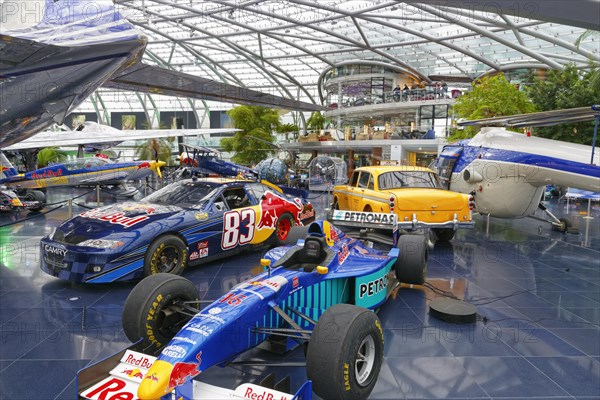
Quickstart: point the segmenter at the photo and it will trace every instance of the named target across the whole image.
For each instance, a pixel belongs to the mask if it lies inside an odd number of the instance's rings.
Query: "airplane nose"
[[[150,169],[156,173],[157,173],[160,178],[162,179],[162,173],[160,168],[166,164],[165,162],[161,161],[151,161],[150,164]]]
[[[165,165],[166,163],[162,161],[150,161],[150,169],[155,170]]]
[[[153,364],[144,377],[138,389],[137,395],[140,400],[155,400],[159,399],[167,393],[171,374],[174,368],[172,364],[162,360],[156,360]]]

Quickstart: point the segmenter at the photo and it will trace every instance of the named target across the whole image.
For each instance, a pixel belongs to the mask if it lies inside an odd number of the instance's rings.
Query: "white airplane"
[[[56,147],[65,146],[100,145],[108,145],[96,147],[111,147],[124,141],[137,140],[145,140],[155,138],[164,138],[230,133],[238,131],[240,129],[229,128],[207,129],[160,129],[138,130],[127,130],[123,131],[109,126],[103,125],[93,122],[88,121],[80,125],[75,131],[43,131],[29,138],[1,149],[4,151],[13,151],[42,148],[52,146]]]
[[[509,131],[500,127],[485,127],[471,139],[448,145],[444,147],[434,166],[451,191],[474,194],[475,208],[480,214],[501,218],[520,218],[530,216],[537,208],[541,208],[552,220],[553,227],[565,232],[570,225],[568,220],[555,218],[540,202],[546,186],[550,184],[600,192],[600,156],[592,151],[595,147],[535,137]],[[530,114],[468,122],[464,124],[508,124],[514,126],[532,126],[553,125],[566,118],[571,122],[578,111],[565,110],[561,113],[555,112]],[[587,114],[578,120],[584,120],[594,116],[593,110],[586,108]]]

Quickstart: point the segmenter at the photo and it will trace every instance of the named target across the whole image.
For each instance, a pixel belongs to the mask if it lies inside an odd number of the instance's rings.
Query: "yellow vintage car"
[[[338,210],[345,210],[370,213],[395,213],[398,228],[408,230],[415,230],[425,228],[432,228],[439,240],[446,241],[452,239],[457,228],[472,228],[474,223],[472,219],[473,197],[468,195],[444,190],[437,174],[428,168],[409,166],[374,166],[357,168],[354,172],[348,184],[335,186],[333,193],[333,209]]]

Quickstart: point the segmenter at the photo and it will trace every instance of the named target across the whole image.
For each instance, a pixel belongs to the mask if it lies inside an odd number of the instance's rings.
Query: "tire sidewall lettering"
[[[343,377],[344,387],[346,391],[351,391],[352,388],[350,382],[350,364],[346,362],[344,363],[343,364],[343,368],[342,373],[343,371]]]
[[[150,274],[156,274],[161,273],[158,267],[159,256],[166,247],[166,243],[163,242],[156,248],[152,254],[150,261]],[[179,249],[178,246],[171,246],[179,252],[181,249],[181,254],[178,260],[178,262],[174,269],[175,270],[179,269],[179,266],[186,262],[188,255],[188,251],[186,247]]]
[[[160,254],[164,249],[165,245],[164,243],[161,243],[155,250],[152,255],[150,265],[150,270],[152,274],[156,274],[160,272],[158,269],[157,262],[158,264],[158,258]]]
[[[162,347],[163,345],[156,337],[154,330],[154,323],[163,305],[171,299],[170,295],[163,296],[163,295],[159,293],[152,302],[150,307],[146,315],[146,320],[145,324],[146,334],[149,341],[154,345],[158,347]]]
[[[354,391],[354,387],[360,387],[357,381],[357,378],[355,374],[356,360],[356,356],[358,353],[359,348],[357,347],[343,357],[342,368],[342,372],[344,379],[344,389],[347,391]],[[369,336],[373,336],[376,348],[378,347],[376,335],[379,335],[382,341],[382,346],[384,341],[383,331],[379,320],[377,318],[371,329],[365,329],[362,331],[360,342]],[[372,370],[371,372],[365,386],[369,385],[375,377]],[[346,371],[346,366],[350,367],[348,371]],[[383,346],[379,351],[383,352]]]

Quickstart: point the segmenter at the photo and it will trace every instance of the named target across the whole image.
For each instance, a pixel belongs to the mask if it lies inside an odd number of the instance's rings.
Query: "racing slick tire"
[[[384,339],[381,324],[375,313],[364,308],[348,304],[337,304],[327,309],[317,322],[313,331],[308,345],[307,356],[307,376],[313,383],[313,390],[317,395],[326,400],[358,400],[367,399],[376,383],[382,363],[384,348]]]
[[[37,190],[27,190],[23,196],[24,201],[25,200],[32,201],[37,201],[41,204],[40,205],[39,207],[33,207],[28,209],[29,211],[38,212],[36,211],[41,211],[46,205],[46,198],[45,194],[41,191]]]
[[[444,228],[434,228],[433,230],[438,240],[444,242],[450,241],[454,236],[456,232],[452,229]]]
[[[401,235],[398,241],[399,256],[394,267],[397,280],[402,283],[421,285],[426,282],[427,272],[428,249],[426,237],[419,235],[410,235]]]
[[[273,232],[274,240],[276,246],[282,246],[286,244],[286,240],[292,228],[294,227],[295,223],[293,216],[289,213],[286,212],[277,219],[275,231]]]
[[[165,235],[156,239],[149,247],[146,253],[144,261],[144,276],[148,276],[160,273],[168,273],[178,275],[182,273],[187,263],[188,252],[186,244],[179,237],[172,235]]]
[[[134,287],[125,301],[122,316],[122,324],[125,334],[133,342],[137,342],[141,337],[143,347],[152,350],[158,350],[165,346],[189,320],[189,316],[176,311],[172,306],[178,302],[187,301],[199,301],[198,291],[191,281],[180,276],[164,273],[160,273],[145,278]]]

